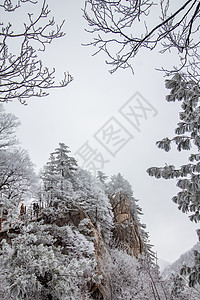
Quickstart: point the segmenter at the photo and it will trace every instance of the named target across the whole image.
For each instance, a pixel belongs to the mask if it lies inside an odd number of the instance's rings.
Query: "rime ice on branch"
[[[46,51],[47,45],[52,43],[55,40],[64,36],[65,35],[62,30],[64,21],[59,25],[55,23],[54,17],[50,18],[50,11],[46,2],[46,0],[43,0],[42,5],[37,1],[28,0],[26,1],[20,1],[16,4],[10,1],[4,1],[4,3],[0,5],[0,13],[5,16],[6,22],[0,22],[0,102],[8,102],[16,99],[20,101],[21,104],[26,104],[26,98],[47,96],[49,89],[67,86],[72,80],[72,76],[65,72],[62,81],[56,83],[55,76],[55,68],[52,70],[44,66],[42,61],[39,57],[39,51]],[[20,13],[21,5],[29,5],[34,10],[36,5],[40,10],[39,14],[33,13],[28,13],[28,20],[23,25],[23,16],[24,12]],[[22,18],[22,24],[13,24],[6,21],[10,18],[10,14],[16,14],[16,18],[19,22]]]

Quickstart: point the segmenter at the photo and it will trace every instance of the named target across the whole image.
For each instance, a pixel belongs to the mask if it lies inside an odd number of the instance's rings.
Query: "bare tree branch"
[[[16,32],[12,24],[8,23],[5,27],[3,23],[0,24],[0,102],[6,102],[18,99],[22,104],[26,104],[26,99],[33,97],[41,97],[49,95],[48,90],[52,88],[64,87],[68,85],[73,79],[71,75],[64,72],[64,76],[60,83],[55,81],[55,69],[51,70],[47,67],[44,67],[42,61],[38,56],[38,50],[45,51],[46,49],[46,45],[52,43],[53,40],[63,37],[65,34],[62,30],[64,21],[59,25],[56,24],[53,17],[44,23],[45,19],[49,18],[50,11],[46,2],[46,0],[43,0],[41,10],[38,16],[36,17],[32,14],[28,14],[28,23],[24,23],[24,30],[21,32]],[[31,4],[39,4],[38,1],[26,0],[20,0],[15,3],[11,0],[7,0],[0,6],[0,10],[4,9],[5,13],[12,13],[18,9],[20,9],[21,3],[28,2]],[[13,53],[9,51],[10,44],[14,39],[19,45],[19,53]]]
[[[200,4],[198,0],[189,0],[182,2],[176,10],[172,12],[173,3],[168,0],[160,0],[160,22],[154,26],[147,25],[146,21],[149,21],[153,15],[155,3],[148,0],[133,1],[135,0],[119,1],[115,2],[109,1],[86,0],[84,9],[83,10],[84,16],[91,30],[85,30],[94,35],[94,39],[88,44],[98,48],[95,54],[104,51],[109,59],[106,63],[111,66],[111,73],[115,72],[118,68],[126,68],[131,67],[131,61],[136,55],[141,48],[146,48],[152,50],[158,47],[161,53],[169,51],[173,48],[177,48],[180,59],[180,69],[189,66],[193,57],[193,67],[199,62],[195,58],[194,53],[199,47],[200,43],[198,35],[199,28]]]

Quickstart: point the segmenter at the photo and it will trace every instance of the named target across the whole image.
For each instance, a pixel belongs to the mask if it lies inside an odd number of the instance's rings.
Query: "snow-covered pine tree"
[[[188,299],[193,300],[198,300],[199,298],[199,293],[193,289],[188,287],[187,285],[187,281],[181,276],[178,274],[176,274],[176,275],[172,273],[170,278],[164,282],[166,283],[164,284],[168,284],[168,288],[170,292],[171,299],[175,299],[188,300]]]
[[[59,143],[59,148],[56,148],[54,152],[50,154],[50,156],[49,160],[45,166],[43,171],[42,174],[42,178],[44,182],[44,185],[45,191],[51,191],[52,197],[57,196],[62,196],[62,191],[64,194],[64,190],[66,190],[65,185],[66,181],[69,182],[73,182],[73,178],[75,173],[77,169],[77,164],[76,160],[72,157],[68,155],[70,152],[69,147],[67,146],[63,143]]]
[[[166,87],[171,90],[169,95],[167,96],[166,100],[170,102],[173,101],[182,101],[182,110],[179,115],[180,119],[178,126],[175,130],[175,136],[172,138],[166,138],[156,143],[158,147],[168,152],[171,148],[171,144],[175,143],[178,151],[187,150],[196,150],[196,153],[192,154],[188,157],[189,162],[177,169],[174,165],[167,165],[163,167],[152,167],[147,170],[148,174],[157,178],[171,179],[172,178],[181,178],[177,181],[177,185],[181,190],[172,200],[177,204],[179,209],[184,213],[191,212],[190,220],[196,222],[200,221],[200,143],[200,102],[200,89],[199,84],[190,78],[189,79],[183,74],[177,74],[170,80],[166,80]]]
[[[48,207],[41,213],[46,214],[50,223],[59,216],[61,217],[65,212],[69,210],[74,198],[73,195],[73,183],[75,179],[76,175],[77,165],[76,161],[73,157],[69,156],[70,151],[68,147],[64,143],[60,143],[58,148],[56,148],[54,152],[50,154],[50,158],[43,170],[41,176],[43,183],[45,201]],[[52,207],[56,208],[56,210],[50,208]]]
[[[116,175],[111,176],[110,180],[107,185],[107,194],[111,195],[113,194],[121,191],[130,197],[134,196],[133,195],[132,187],[131,186],[127,180],[125,180],[123,176],[119,173]]]
[[[165,100],[170,101],[181,101],[182,110],[179,115],[180,120],[177,125],[179,126],[175,130],[175,135],[172,139],[166,138],[156,143],[158,147],[168,152],[171,148],[171,144],[175,143],[178,151],[187,150],[196,150],[196,153],[190,154],[188,158],[188,163],[177,168],[173,165],[167,165],[163,167],[152,167],[147,170],[148,174],[157,178],[171,179],[172,178],[179,178],[177,181],[177,186],[182,190],[171,199],[178,205],[178,209],[185,213],[192,213],[189,217],[191,221],[200,222],[200,101],[200,91],[199,82],[195,80],[195,77],[177,73],[170,80],[166,80],[166,88],[170,89],[170,93]],[[193,268],[187,268],[183,269],[189,276],[189,282],[190,286],[193,286],[200,282],[199,267],[200,269],[200,253],[197,251],[195,252],[196,258],[195,264]]]
[[[99,180],[102,184],[106,184],[105,183],[108,177],[105,173],[99,170],[98,172],[97,170],[97,179],[99,179]]]
[[[70,151],[68,146],[67,146],[63,143],[59,143],[59,147],[54,150],[56,151],[51,154],[54,155],[55,159],[54,164],[55,164],[57,168],[57,172],[64,178],[67,179],[71,178],[73,173],[77,170],[77,163],[74,157],[69,156]]]
[[[45,193],[46,206],[51,206],[52,204],[52,200],[56,195],[55,190],[56,192],[56,187],[57,181],[56,177],[57,171],[56,169],[55,158],[52,153],[50,156],[49,160],[44,167],[42,173],[41,172],[41,177],[43,181],[43,186]]]

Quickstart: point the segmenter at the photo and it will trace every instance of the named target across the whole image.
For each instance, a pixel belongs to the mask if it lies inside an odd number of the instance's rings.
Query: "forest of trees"
[[[1,300],[18,299],[36,300],[93,299],[117,300],[132,299],[200,299],[200,253],[198,248],[194,250],[194,256],[190,265],[184,264],[177,271],[166,278],[161,276],[145,225],[140,222],[142,211],[135,198],[130,183],[119,173],[108,178],[102,171],[95,177],[88,171],[81,168],[70,154],[69,147],[63,143],[59,143],[40,173],[36,174],[28,153],[20,145],[15,133],[20,121],[12,114],[5,111],[2,103],[18,100],[22,104],[27,104],[28,98],[47,96],[51,88],[65,88],[73,79],[67,72],[60,83],[55,80],[55,71],[45,66],[39,56],[39,51],[45,51],[54,40],[64,37],[63,24],[56,24],[46,0],[42,1],[42,7],[38,1],[27,0],[12,1],[5,0],[0,6],[0,10],[5,19],[10,14],[16,14],[24,5],[39,6],[40,12],[36,18],[33,14],[28,14],[28,20],[18,32],[14,25],[3,20],[0,24],[0,118],[0,206],[1,213],[0,288]],[[87,30],[93,40],[88,44],[97,47],[96,54],[103,51],[107,56],[111,74],[119,69],[131,68],[134,72],[132,62],[140,49],[153,50],[158,49],[162,54],[175,48],[179,62],[173,69],[160,68],[167,77],[166,88],[171,91],[165,99],[169,102],[181,101],[181,110],[174,137],[156,142],[158,147],[168,152],[171,148],[171,144],[175,143],[178,151],[192,150],[186,163],[181,166],[167,165],[163,167],[150,167],[147,171],[150,176],[167,179],[177,178],[177,186],[182,190],[172,199],[183,213],[190,212],[190,221],[200,222],[200,136],[200,111],[199,100],[200,96],[199,75],[199,32],[200,2],[196,0],[184,1],[176,6],[170,0],[160,0],[155,3],[148,0],[122,0],[110,1],[86,0],[83,10],[83,16],[88,26]],[[156,24],[151,23],[151,16],[157,14]],[[140,32],[134,32],[135,24],[140,25]],[[17,46],[14,51],[12,45],[14,39]],[[24,207],[28,199],[29,206]]]
[[[129,183],[121,174],[114,175],[109,179],[103,172],[99,171],[97,177],[92,176],[89,171],[84,170],[78,166],[76,160],[70,156],[69,147],[62,143],[51,153],[48,161],[39,175],[34,174],[33,166],[27,153],[20,147],[15,135],[15,130],[20,123],[14,115],[5,112],[1,103],[1,114],[0,125],[2,129],[0,134],[1,146],[0,152],[1,162],[1,208],[6,218],[2,224],[1,239],[1,256],[0,295],[2,300],[17,299],[102,299],[186,299],[199,299],[199,292],[188,285],[177,272],[164,280],[159,273],[159,268],[156,263],[156,255],[152,250],[146,226],[140,222],[141,209]],[[26,211],[20,211],[23,201],[30,200]],[[38,211],[34,211],[36,203],[38,204]],[[185,274],[185,279],[189,276]]]

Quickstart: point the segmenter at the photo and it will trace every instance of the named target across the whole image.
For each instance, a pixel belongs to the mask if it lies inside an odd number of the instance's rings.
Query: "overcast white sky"
[[[187,162],[188,153],[178,153],[174,151],[167,153],[156,148],[155,142],[167,136],[172,136],[178,119],[179,104],[165,102],[166,89],[165,91],[163,74],[155,70],[155,67],[166,66],[176,61],[176,56],[171,54],[164,57],[157,53],[141,51],[133,63],[135,71],[135,76],[128,70],[121,70],[111,76],[108,71],[108,67],[104,62],[106,57],[102,55],[91,57],[95,49],[81,46],[81,43],[89,41],[91,37],[83,31],[87,24],[82,17],[81,6],[82,1],[61,0],[57,1],[49,0],[49,5],[57,21],[66,20],[65,26],[66,36],[60,40],[56,40],[42,57],[46,65],[57,68],[57,76],[61,79],[63,71],[69,71],[74,78],[73,82],[64,89],[52,90],[48,97],[40,99],[32,99],[28,101],[28,106],[23,106],[16,102],[5,105],[6,110],[15,114],[20,119],[22,124],[17,133],[22,143],[22,147],[28,150],[37,171],[47,162],[50,153],[57,147],[59,142],[63,142],[70,147],[71,151],[82,166],[83,161],[77,151],[87,143],[99,156],[93,155],[93,163],[98,164],[97,160],[101,154],[106,161],[103,171],[110,175],[120,173],[130,182],[133,188],[134,194],[143,210],[144,214],[142,221],[147,224],[147,230],[150,235],[151,243],[155,245],[154,250],[158,252],[158,257],[171,262],[178,258],[180,254],[191,248],[198,241],[195,230],[199,226],[189,221],[188,216],[178,211],[177,207],[171,200],[178,190],[173,181],[157,180],[147,175],[146,169],[152,166],[162,166],[166,163],[178,166]],[[127,108],[131,105],[138,106],[138,99],[149,109],[144,116],[139,108],[135,108],[135,112],[142,115],[139,126],[140,131],[125,117]],[[115,136],[116,140],[110,145],[108,140],[103,140],[102,127],[105,133],[109,126],[119,132]],[[127,144],[120,148],[126,140]],[[139,98],[134,96],[138,92]]]

